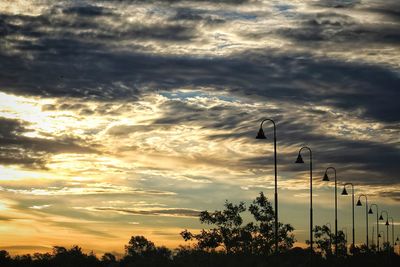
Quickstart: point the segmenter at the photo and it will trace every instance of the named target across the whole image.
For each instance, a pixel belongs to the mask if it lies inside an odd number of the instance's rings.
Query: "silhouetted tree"
[[[125,247],[126,254],[121,263],[123,267],[124,266],[146,266],[149,264],[152,266],[164,266],[168,265],[171,258],[172,253],[168,248],[164,247],[156,247],[153,242],[149,241],[145,237],[141,236],[132,236],[129,242]]]
[[[111,253],[105,253],[101,258],[102,265],[108,267],[118,266],[117,260],[115,256]]]
[[[129,242],[125,247],[125,251],[127,256],[134,257],[134,258],[141,257],[149,256],[155,253],[156,248],[153,242],[152,242],[148,240],[143,236],[132,236]]]
[[[254,254],[267,255],[271,254],[274,248],[275,242],[275,213],[273,209],[271,204],[261,191],[260,194],[253,202],[250,206],[249,210],[253,216],[256,222],[252,227],[253,232],[252,251]],[[283,224],[278,221],[278,239],[279,251],[282,252],[287,250],[291,248],[295,242],[294,235],[290,233],[295,229],[289,224]]]
[[[214,225],[215,227],[207,230],[203,229],[199,234],[193,234],[186,230],[182,231],[181,235],[185,241],[193,240],[197,240],[196,248],[201,250],[212,251],[220,247],[228,254],[241,254],[270,255],[273,249],[274,239],[274,213],[271,204],[262,192],[252,203],[249,208],[250,213],[254,216],[255,221],[244,225],[241,215],[246,209],[245,204],[241,201],[238,206],[226,201],[224,207],[226,208],[222,211],[217,210],[213,212],[204,211],[200,213],[199,219],[202,224]],[[279,245],[282,251],[286,250],[292,247],[294,242],[294,236],[290,234],[293,230],[292,225],[279,223],[278,235],[279,241]]]
[[[0,266],[9,266],[11,262],[11,258],[8,252],[4,250],[0,250]]]
[[[332,252],[333,236],[331,232],[329,227],[325,225],[321,226],[315,226],[313,230],[315,240],[314,241],[321,254],[327,258],[329,258],[332,256]],[[309,240],[305,240],[307,244],[310,244]]]
[[[338,233],[337,237],[336,238],[333,234],[333,241],[334,243],[336,239],[337,241],[337,255],[341,257],[343,257],[347,256],[347,242],[346,237],[343,231],[339,230]]]

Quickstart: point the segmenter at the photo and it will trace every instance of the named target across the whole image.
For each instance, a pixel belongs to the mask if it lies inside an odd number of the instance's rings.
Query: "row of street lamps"
[[[369,249],[368,222],[368,215],[373,213],[372,206],[376,206],[377,222],[377,245],[379,250],[379,240],[383,231],[379,232],[379,220],[384,220],[382,214],[386,213],[386,225],[387,229],[386,234],[386,241],[389,245],[389,218],[392,222],[392,245],[397,245],[394,241],[394,225],[393,218],[389,217],[387,211],[383,210],[378,218],[379,209],[377,204],[372,204],[368,207],[368,198],[366,194],[359,194],[356,206],[362,206],[361,197],[365,197],[366,217],[366,245]],[[274,184],[275,194],[274,192],[275,208],[275,252],[278,253],[278,203],[277,180],[277,159],[276,136],[276,123],[271,119],[264,119],[261,123],[256,139],[266,139],[263,127],[264,122],[268,121],[273,124],[274,138],[274,171],[275,175]],[[313,252],[313,208],[312,181],[313,177],[312,154],[311,148],[305,146],[300,148],[295,163],[304,163],[302,155],[303,150],[307,150],[309,153],[309,165],[310,187],[310,251]],[[338,227],[337,220],[337,170],[333,167],[328,167],[325,171],[322,181],[330,181],[328,174],[328,170],[332,170],[334,174],[335,189],[334,193],[335,203],[335,254],[336,256],[338,251],[337,228]],[[355,246],[355,231],[354,208],[354,183],[345,183],[341,195],[348,195],[346,188],[347,186],[351,186],[352,200],[352,241],[353,249]],[[395,241],[399,242],[399,236]]]

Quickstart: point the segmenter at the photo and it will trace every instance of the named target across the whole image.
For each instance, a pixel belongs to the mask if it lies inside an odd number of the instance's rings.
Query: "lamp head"
[[[383,220],[383,218],[382,213],[379,218],[379,220]]]
[[[261,126],[257,134],[256,139],[266,139],[266,136],[265,135],[262,127]]]
[[[356,206],[362,206],[362,204],[359,198],[356,204]]]
[[[373,214],[373,212],[371,208],[369,208],[368,214]]]
[[[389,224],[389,222],[387,220],[385,224],[387,227]]]
[[[295,162],[296,163],[304,163],[304,162],[300,153],[299,153],[297,158]]]
[[[396,240],[396,241],[400,241],[398,236]]]
[[[378,234],[378,238],[381,238],[381,234]]]
[[[330,181],[328,176],[326,171],[323,177],[322,181]]]
[[[348,193],[345,187],[344,187],[342,192],[341,195],[348,195]]]

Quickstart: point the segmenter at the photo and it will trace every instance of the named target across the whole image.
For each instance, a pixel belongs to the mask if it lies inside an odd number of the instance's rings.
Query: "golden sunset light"
[[[298,1],[276,0],[210,0],[52,1],[0,0],[0,249],[5,259],[11,261],[15,255],[42,253],[64,253],[63,248],[79,247],[84,252],[102,258],[121,264],[101,266],[141,266],[128,264],[134,245],[143,236],[160,248],[173,251],[171,259],[187,246],[214,253],[233,253],[225,241],[201,248],[207,237],[196,234],[218,226],[218,211],[230,207],[241,213],[240,224],[223,222],[219,227],[250,227],[260,207],[270,207],[267,227],[270,232],[267,254],[278,253],[277,229],[288,236],[280,241],[281,251],[300,247],[305,251],[312,247],[326,260],[333,254],[338,258],[338,229],[343,237],[345,255],[356,255],[351,246],[366,250],[399,252],[400,218],[400,182],[399,178],[400,146],[399,132],[400,112],[400,3],[395,0],[310,0]],[[312,233],[319,232],[330,235],[328,246]],[[354,185],[355,201],[354,222],[352,218],[352,191],[350,185]],[[274,125],[276,125],[276,151],[274,145]],[[249,232],[251,238],[256,238],[258,231]],[[264,195],[270,204],[262,206]],[[317,243],[309,245],[310,236]],[[335,174],[337,179],[335,206]]]

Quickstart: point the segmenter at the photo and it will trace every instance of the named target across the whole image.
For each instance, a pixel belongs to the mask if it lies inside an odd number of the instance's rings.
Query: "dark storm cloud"
[[[392,24],[378,25],[374,23],[358,23],[350,16],[337,13],[326,12],[322,13],[305,15],[305,20],[299,27],[293,28],[282,28],[277,30],[277,33],[288,38],[294,39],[298,41],[310,43],[315,42],[322,42],[323,44],[348,45],[354,44],[362,41],[362,45],[369,44],[389,43],[390,44],[400,44],[400,34],[398,30],[398,25]]]
[[[92,148],[78,144],[78,140],[68,137],[61,139],[47,139],[35,137],[29,137],[22,135],[30,130],[26,128],[30,125],[22,121],[0,117],[0,123],[2,126],[0,129],[0,164],[19,164],[27,167],[40,168],[45,168],[46,160],[49,155],[61,153],[96,153],[96,150]]]
[[[367,117],[388,122],[399,121],[400,108],[396,100],[397,89],[400,85],[400,78],[393,71],[378,66],[319,59],[315,59],[309,55],[289,52],[285,55],[270,51],[256,51],[234,55],[229,58],[205,58],[152,55],[139,52],[128,52],[116,51],[104,45],[96,37],[102,39],[104,31],[96,32],[103,27],[99,24],[91,25],[94,38],[84,38],[73,35],[51,35],[38,26],[50,26],[48,22],[58,21],[50,12],[34,18],[27,16],[18,16],[19,24],[11,23],[15,18],[6,15],[2,21],[7,29],[2,31],[6,35],[24,35],[37,34],[40,38],[33,40],[20,40],[6,41],[7,45],[17,50],[20,54],[9,54],[3,49],[1,53],[0,80],[4,91],[27,95],[84,97],[102,99],[135,99],[142,93],[160,89],[166,90],[183,87],[213,87],[217,90],[229,90],[233,93],[253,97],[292,102],[298,104],[306,102],[324,104],[347,110],[362,109]],[[194,32],[184,26],[178,24],[160,26],[134,25],[118,32],[108,32],[109,36],[128,38],[132,36],[165,40],[179,40],[190,39]],[[347,15],[321,14],[307,22],[304,30],[286,33],[290,38],[324,39],[322,27],[337,27],[344,28],[354,23]],[[386,36],[386,41],[397,42],[400,38],[397,32],[390,30]],[[340,33],[345,40],[350,33]],[[34,59],[26,58],[25,54],[31,54]],[[73,21],[79,21],[79,18],[69,17]],[[354,34],[357,38],[363,31]],[[371,35],[380,35],[377,31]],[[366,35],[372,33],[365,30]],[[65,33],[69,28],[64,28]]]
[[[112,14],[110,10],[103,7],[87,5],[88,6],[74,6],[63,9],[62,12],[65,14],[72,14],[82,16],[93,16],[108,15]]]
[[[203,22],[210,25],[217,24],[222,24],[226,22],[226,18],[224,18],[221,16],[207,14],[210,12],[206,10],[195,9],[191,8],[177,8],[176,13],[175,15],[170,18],[173,22],[174,20],[179,21],[184,21]]]
[[[5,15],[1,17],[1,34],[8,38],[16,36],[34,37],[31,39],[10,39],[0,42],[0,46],[14,49],[13,54],[6,49],[0,51],[0,78],[2,90],[16,94],[58,97],[90,98],[119,101],[129,99],[135,100],[143,94],[163,90],[172,90],[178,88],[213,88],[217,91],[227,91],[232,94],[260,100],[290,103],[294,110],[307,104],[323,105],[350,112],[361,111],[365,117],[381,122],[395,124],[400,121],[400,107],[398,103],[400,80],[398,73],[388,67],[362,63],[343,62],[339,60],[317,58],[310,54],[288,51],[282,53],[266,50],[243,52],[224,57],[211,58],[143,53],[139,44],[132,45],[130,51],[118,50],[101,42],[107,39],[111,41],[144,39],[160,41],[190,42],[197,34],[196,29],[181,24],[149,25],[133,25],[121,28],[111,28],[86,18],[101,16],[104,12],[92,7],[82,9],[76,7],[73,12],[64,10],[69,18],[60,18],[51,13],[35,17]],[[316,152],[321,161],[346,164],[350,162],[372,171],[381,171],[389,177],[381,179],[376,175],[376,183],[399,182],[394,178],[396,165],[399,160],[399,152],[395,147],[370,142],[350,141],[314,134],[315,128],[294,123],[282,124],[282,139],[287,144],[312,143],[315,148],[336,147],[336,152]],[[352,17],[331,11],[312,15],[303,14],[303,23],[299,23],[299,28],[277,30],[279,34],[300,42],[310,43],[317,41],[323,44],[350,44],[358,39],[365,43],[375,43],[398,44],[400,37],[395,27],[383,26],[360,25]],[[166,114],[155,122],[162,125],[203,121],[203,126],[221,129],[232,129],[240,124],[239,118],[250,119],[250,114],[225,113],[218,107],[209,110],[189,105],[179,101],[172,101],[165,106]],[[16,152],[6,152],[12,160],[40,162],[43,156],[36,153],[57,153],[66,148],[61,144],[43,145],[48,141],[18,136],[18,144],[6,144],[4,149],[22,149],[35,147],[23,155],[37,155],[25,158]],[[207,21],[207,14],[190,10],[178,9],[175,20]],[[67,104],[48,108],[80,110],[81,114],[93,114],[93,110],[80,106]],[[128,134],[134,128],[119,126],[109,131],[111,135]],[[9,135],[22,132],[17,126],[11,126]],[[243,128],[237,135],[244,136],[250,133]],[[52,35],[47,28],[64,31]],[[106,13],[116,19],[120,19],[116,14]],[[78,29],[91,29],[83,34]],[[53,151],[46,150],[42,147],[52,147]],[[354,1],[335,1],[345,3],[354,3]],[[292,165],[288,155],[287,166]],[[249,164],[258,160],[248,159]],[[209,138],[227,137],[218,135]]]
[[[37,61],[28,61],[21,57],[1,55],[3,71],[0,76],[5,91],[22,94],[54,96],[91,97],[102,99],[112,99],[137,98],[144,90],[170,89],[188,86],[198,87],[204,86],[227,90],[242,95],[289,101],[295,103],[314,102],[338,107],[347,110],[363,109],[367,117],[389,122],[399,121],[400,108],[396,100],[400,79],[395,73],[382,67],[328,60],[303,59],[305,55],[295,54],[288,56],[277,54],[264,55],[255,53],[243,54],[228,58],[203,59],[187,57],[157,56],[138,53],[111,53],[105,49],[95,45],[67,39],[68,40],[49,40],[41,47],[44,51],[37,54]],[[45,53],[50,48],[54,53]]]
[[[338,8],[348,8],[356,6],[356,5],[361,3],[361,0],[318,0],[320,1],[316,1],[315,5],[327,7]]]

